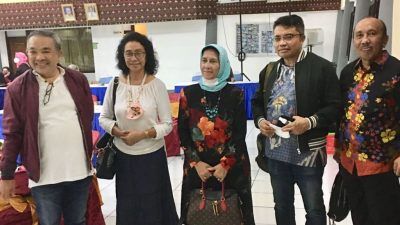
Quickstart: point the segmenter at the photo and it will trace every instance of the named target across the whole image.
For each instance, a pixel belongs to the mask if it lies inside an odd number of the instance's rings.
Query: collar
[[[370,70],[372,70],[376,68],[378,68],[381,70],[382,70],[384,65],[389,57],[389,53],[385,50],[384,49],[381,53],[371,64]],[[361,58],[359,58],[356,62],[353,69],[357,69],[360,68],[365,71],[368,70],[363,67]]]
[[[299,63],[301,61],[307,56],[308,52],[303,49],[302,49],[297,59],[296,63]],[[279,62],[281,65],[284,64],[284,60],[282,57],[279,61]],[[278,69],[280,66],[279,64]]]
[[[52,82],[54,83],[60,79],[61,77],[65,75],[65,69],[59,66],[57,67],[59,71],[59,76]],[[39,73],[34,70],[32,70],[32,72],[36,77],[37,79],[41,81],[46,82],[46,78],[45,80]]]

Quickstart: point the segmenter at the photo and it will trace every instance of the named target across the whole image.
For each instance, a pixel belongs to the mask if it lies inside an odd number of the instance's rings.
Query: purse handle
[[[113,114],[113,120],[117,121],[116,120],[115,109],[116,96],[116,92],[119,82],[119,77],[115,77],[114,80],[113,89],[113,93],[112,97],[113,101],[113,107],[112,107],[114,114],[113,112],[114,116]]]
[[[220,202],[221,208],[223,211],[227,211],[227,205],[225,199],[225,183],[223,180],[221,183],[221,195]],[[202,181],[202,185],[201,189],[202,199],[199,204],[199,209],[201,210],[205,208],[206,202],[206,195],[205,182]]]

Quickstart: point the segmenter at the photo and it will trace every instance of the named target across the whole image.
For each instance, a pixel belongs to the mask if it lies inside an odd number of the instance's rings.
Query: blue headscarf
[[[201,88],[204,90],[212,92],[216,92],[220,90],[224,87],[225,87],[227,83],[227,79],[229,78],[231,68],[229,60],[227,54],[226,50],[222,47],[216,44],[211,44],[204,47],[201,52],[201,58],[206,48],[212,47],[214,49],[219,53],[219,61],[220,67],[219,71],[217,75],[217,84],[214,86],[209,86],[205,85],[203,79],[200,79],[199,83]]]

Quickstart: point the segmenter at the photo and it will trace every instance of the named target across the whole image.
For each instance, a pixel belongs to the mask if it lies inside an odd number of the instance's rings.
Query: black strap
[[[113,102],[113,106],[112,108],[114,112],[113,120],[116,120],[115,110],[114,106],[115,108],[116,96],[116,92],[119,82],[119,77],[115,77],[114,79],[113,92],[113,97],[112,95]]]
[[[268,79],[272,71],[272,70],[274,67],[278,62],[270,62],[266,67],[266,69],[264,79],[263,89],[264,93],[266,91]]]

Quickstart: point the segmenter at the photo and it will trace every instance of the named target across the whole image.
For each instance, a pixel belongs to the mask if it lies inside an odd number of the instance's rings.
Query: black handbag
[[[345,219],[350,211],[349,204],[345,187],[344,187],[342,175],[341,175],[339,171],[335,178],[332,188],[329,204],[329,210],[327,214],[330,219],[330,224],[334,225],[336,223],[334,222],[339,222]]]
[[[188,211],[186,217],[186,225],[243,225],[243,219],[240,207],[240,202],[239,197],[236,191],[232,189],[225,190],[224,183],[222,181],[222,187],[220,191],[211,190],[203,188],[206,183],[202,182],[202,189],[194,189],[191,193],[189,203]]]
[[[105,133],[99,140],[96,144],[97,153],[96,158],[96,174],[97,178],[104,179],[113,179],[116,171],[115,166],[115,162],[114,164],[116,153],[116,149],[113,143],[114,138],[110,133]],[[118,86],[118,77],[114,78],[113,95],[113,111],[116,99],[116,90]],[[115,111],[114,113],[114,120],[116,120]]]
[[[266,156],[265,155],[265,146],[266,136],[265,136],[261,133],[260,132],[257,136],[257,146],[258,154],[255,159],[256,162],[260,169],[266,172],[268,172],[268,167],[267,160],[268,160]]]

